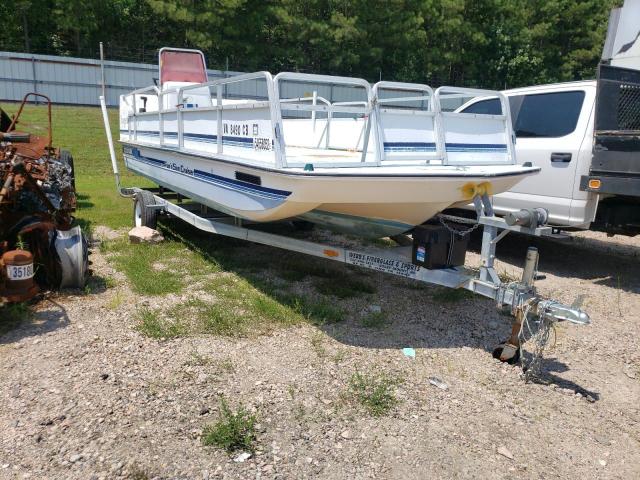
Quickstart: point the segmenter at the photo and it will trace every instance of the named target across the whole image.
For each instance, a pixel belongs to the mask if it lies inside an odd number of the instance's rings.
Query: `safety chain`
[[[527,341],[533,346],[530,359],[526,361],[523,350],[521,357],[521,362],[523,370],[523,376],[526,383],[540,376],[539,375],[544,351],[549,342],[552,330],[555,334],[554,320],[546,317],[543,312],[538,312],[532,319],[530,313],[533,308],[533,304],[538,302],[529,302],[524,306],[523,319],[519,335],[519,342],[522,347]]]
[[[437,216],[439,221],[451,234],[456,235],[463,237],[469,234],[479,227],[481,225],[476,220],[459,217],[443,214],[438,214]],[[462,227],[457,228],[445,222],[448,221],[457,223],[472,224],[470,228],[465,229]]]

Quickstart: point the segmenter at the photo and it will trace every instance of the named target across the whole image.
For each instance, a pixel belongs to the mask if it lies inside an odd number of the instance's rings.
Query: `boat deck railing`
[[[280,168],[339,167],[431,164],[440,165],[487,165],[515,163],[509,104],[505,96],[497,91],[442,86],[434,91],[429,85],[382,81],[372,85],[364,79],[285,72],[273,76],[268,72],[255,72],[198,84],[152,86],[134,91],[121,97],[120,120],[121,140],[154,145],[182,152],[244,161],[251,164],[267,164]],[[498,98],[503,109],[500,115],[466,113],[455,108],[477,98]],[[361,99],[345,102],[331,102],[324,93],[335,88],[355,91]],[[300,87],[311,89],[300,97]],[[294,89],[298,95],[288,95]]]

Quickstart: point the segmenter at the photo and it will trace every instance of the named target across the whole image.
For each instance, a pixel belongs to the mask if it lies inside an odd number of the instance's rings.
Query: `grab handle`
[[[570,153],[551,153],[551,162],[556,163],[568,163],[570,162],[572,158],[572,154]]]

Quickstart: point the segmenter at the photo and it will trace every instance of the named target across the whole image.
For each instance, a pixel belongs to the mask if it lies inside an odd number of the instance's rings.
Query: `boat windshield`
[[[207,74],[203,58],[200,52],[170,50],[163,50],[160,55],[160,81],[162,85],[168,82],[178,82],[205,83],[207,80]]]

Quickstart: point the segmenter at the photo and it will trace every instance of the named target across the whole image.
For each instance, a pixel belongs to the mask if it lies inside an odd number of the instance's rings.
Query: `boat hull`
[[[125,163],[128,169],[160,185],[224,213],[250,221],[267,222],[297,218],[367,237],[379,237],[402,233],[429,219],[442,210],[456,204],[467,203],[479,188],[492,193],[507,191],[525,176],[535,173],[539,169],[514,166],[504,167],[440,167],[436,166],[375,168],[371,167],[318,169],[312,173],[290,169],[272,169],[176,151],[171,149],[123,142]]]

